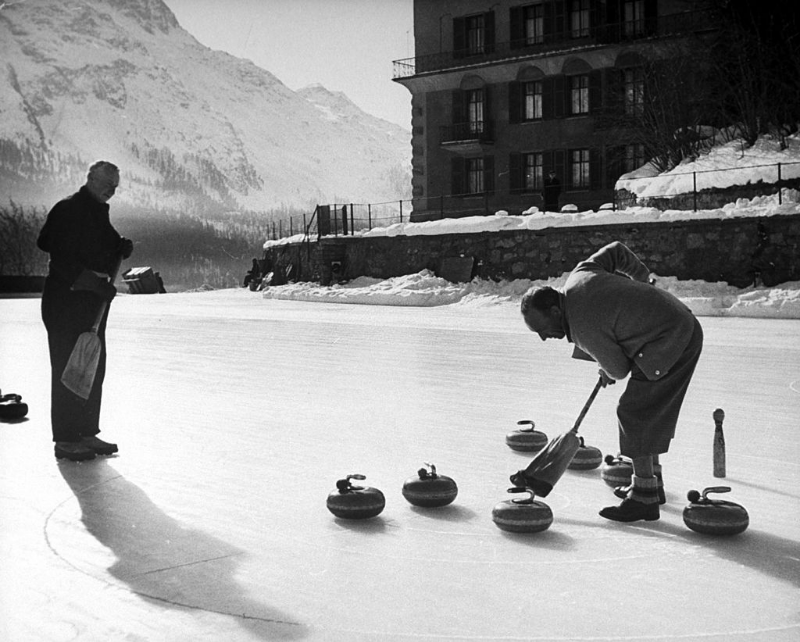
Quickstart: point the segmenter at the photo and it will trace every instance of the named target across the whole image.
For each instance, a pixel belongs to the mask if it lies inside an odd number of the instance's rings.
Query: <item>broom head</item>
[[[100,339],[96,333],[89,331],[81,334],[74,347],[69,360],[61,377],[62,384],[73,393],[84,400],[88,400],[93,386],[100,358],[102,348]]]
[[[554,439],[542,450],[537,454],[527,467],[512,476],[511,481],[517,486],[527,487],[534,491],[535,496],[546,497],[567,469],[580,446],[580,439],[575,431],[571,430]]]

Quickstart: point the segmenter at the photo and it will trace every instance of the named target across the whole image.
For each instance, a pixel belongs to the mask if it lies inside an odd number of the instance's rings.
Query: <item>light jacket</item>
[[[570,275],[561,291],[561,302],[567,337],[579,349],[590,356],[612,378],[618,380],[627,377],[635,364],[649,380],[658,380],[667,374],[689,344],[694,327],[693,313],[673,295],[648,283],[649,270],[630,249],[620,242],[613,242],[577,265]]]

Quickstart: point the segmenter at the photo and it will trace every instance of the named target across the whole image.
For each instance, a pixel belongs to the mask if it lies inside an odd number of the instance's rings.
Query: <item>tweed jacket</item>
[[[695,322],[692,312],[674,296],[648,283],[649,270],[630,249],[620,242],[613,242],[577,265],[568,278],[561,292],[561,304],[567,337],[579,349],[595,360],[607,375],[615,380],[624,379],[636,366],[650,381],[656,381],[667,374],[686,348],[691,338]]]

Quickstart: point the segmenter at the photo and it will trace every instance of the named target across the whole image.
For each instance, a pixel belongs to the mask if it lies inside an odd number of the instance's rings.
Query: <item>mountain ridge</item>
[[[294,92],[268,71],[247,60],[209,49],[184,30],[162,0],[86,0],[71,4],[54,4],[40,0],[30,0],[0,8],[0,55],[6,62],[3,83],[9,88],[0,95],[0,187],[15,202],[45,205],[82,183],[87,164],[100,157],[119,164],[123,180],[117,200],[146,207],[185,209],[265,211],[282,207],[306,207],[316,202],[371,202],[408,197],[410,190],[410,131],[365,113],[340,92],[330,92],[319,83]]]

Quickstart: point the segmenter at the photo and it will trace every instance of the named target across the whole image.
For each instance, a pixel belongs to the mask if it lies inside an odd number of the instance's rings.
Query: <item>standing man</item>
[[[633,460],[633,484],[624,490],[622,504],[601,509],[600,515],[608,519],[624,522],[660,519],[659,505],[666,502],[658,455],[667,452],[674,434],[683,400],[702,350],[703,331],[692,312],[674,296],[655,287],[648,269],[632,251],[620,242],[613,242],[577,265],[560,291],[548,287],[532,288],[522,297],[521,310],[526,325],[543,340],[565,338],[577,347],[572,357],[594,360],[599,364],[604,386],[631,375],[617,407],[620,453]]]
[[[51,424],[56,457],[76,461],[92,459],[98,454],[107,455],[117,452],[117,445],[98,439],[102,390],[106,361],[105,332],[110,302],[117,293],[112,281],[121,260],[130,256],[134,245],[130,240],[122,238],[110,223],[108,200],[114,195],[119,183],[119,169],[108,161],[98,161],[89,168],[86,183],[78,192],[56,204],[49,213],[37,241],[39,249],[50,254],[49,269],[42,296],[42,318],[47,331],[51,366]],[[79,336],[92,328],[103,305],[105,309],[98,331],[102,349],[92,391],[85,402],[61,384],[61,376]]]
[[[544,187],[542,193],[545,212],[550,211],[555,212],[559,211],[559,198],[561,191],[561,185],[555,171],[551,170],[548,174],[544,181]]]

